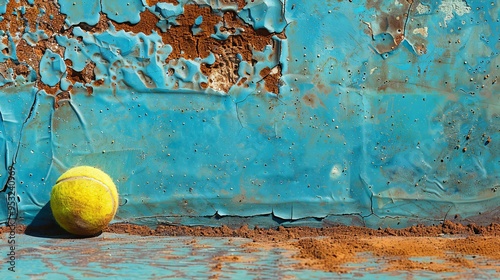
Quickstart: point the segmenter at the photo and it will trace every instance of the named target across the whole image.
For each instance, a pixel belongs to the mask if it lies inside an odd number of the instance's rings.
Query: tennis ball
[[[91,236],[100,233],[114,217],[116,213],[118,205],[118,193],[115,185],[110,177],[102,171],[96,168],[88,166],[78,166],[70,169],[61,175],[57,181],[51,192],[50,205],[54,218],[61,227],[70,233],[82,236]]]

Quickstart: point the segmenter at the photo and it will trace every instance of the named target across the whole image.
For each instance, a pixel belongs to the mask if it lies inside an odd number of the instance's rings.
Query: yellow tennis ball
[[[81,166],[70,169],[61,175],[52,189],[50,201],[50,206],[54,217],[59,225],[64,229],[72,234],[84,236],[90,236],[100,233],[109,223],[114,217],[116,213],[118,205],[118,193],[115,185],[110,177],[102,171],[96,168],[88,166]]]

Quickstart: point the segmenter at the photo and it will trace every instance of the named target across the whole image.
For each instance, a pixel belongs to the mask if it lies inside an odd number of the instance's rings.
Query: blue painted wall
[[[211,225],[248,223],[269,226],[278,224],[321,225],[336,223],[374,227],[401,227],[417,223],[432,224],[448,219],[464,222],[488,223],[500,221],[500,70],[500,7],[495,1],[444,0],[440,1],[366,1],[362,4],[349,1],[249,1],[243,7],[218,1],[194,1],[201,7],[211,6],[216,15],[237,14],[244,27],[227,33],[223,21],[214,26],[213,38],[223,41],[254,28],[274,35],[266,48],[253,51],[251,62],[237,55],[236,80],[231,83],[203,74],[202,65],[212,65],[226,58],[212,54],[204,57],[169,59],[174,47],[163,42],[161,32],[135,33],[117,29],[114,22],[138,23],[145,10],[155,15],[158,27],[167,32],[185,10],[186,1],[174,4],[133,1],[124,6],[121,1],[103,0],[100,6],[91,1],[59,1],[60,10],[65,16],[66,34],[50,34],[36,28],[25,29],[23,35],[2,31],[0,110],[0,182],[7,187],[9,166],[14,166],[20,221],[30,223],[36,218],[42,223],[51,219],[42,209],[49,200],[51,187],[62,172],[75,165],[93,165],[114,177],[119,190],[121,203],[116,220],[147,224],[162,222]],[[16,75],[7,62],[20,61],[15,51],[24,38],[30,38],[33,45],[42,44],[48,37],[57,43],[46,48],[38,68],[30,66],[30,75]],[[67,78],[68,70],[81,71],[90,63],[95,63],[94,81],[74,82]],[[279,93],[270,91],[261,75],[263,68],[278,76]],[[110,28],[97,32],[81,27],[81,22],[94,26],[105,14],[111,21]],[[5,199],[0,202],[0,222],[8,222],[8,187]],[[193,22],[192,31],[195,36],[202,21],[202,17]],[[50,93],[42,84],[59,87],[55,93]],[[120,5],[120,11],[109,8]],[[25,9],[37,8],[34,3]]]

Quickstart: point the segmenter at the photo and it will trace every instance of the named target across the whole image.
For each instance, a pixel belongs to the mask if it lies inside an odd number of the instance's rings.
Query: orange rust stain
[[[146,2],[148,6],[152,6],[156,5],[156,4],[161,2],[175,4],[173,5],[177,5],[179,4],[177,0],[146,0]]]
[[[94,63],[88,63],[84,68],[82,71],[78,72],[73,69],[68,64],[67,71],[67,79],[73,83],[74,84],[75,82],[79,82],[85,85],[85,84],[90,83],[95,79],[95,75],[94,71],[95,65]]]
[[[259,74],[260,74],[261,77],[264,78],[268,75],[270,74],[271,70],[269,67],[266,67],[262,69]]]
[[[59,83],[54,86],[49,86],[40,81],[37,83],[37,87],[42,90],[45,90],[46,93],[50,95],[55,95],[59,89]]]
[[[268,73],[262,78],[265,82],[265,88],[268,92],[276,94],[279,94],[280,83],[281,73],[281,67],[277,65],[274,69],[278,70],[274,72],[270,69]],[[262,72],[261,70],[261,74],[262,76]]]
[[[310,107],[315,108],[320,104],[321,104],[320,100],[318,98],[315,94],[311,93],[309,94],[304,95],[302,99],[306,105]]]

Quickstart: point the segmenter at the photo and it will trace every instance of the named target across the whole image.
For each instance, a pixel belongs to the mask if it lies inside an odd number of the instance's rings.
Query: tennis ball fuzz
[[[114,217],[116,213],[118,205],[118,193],[115,185],[110,177],[102,171],[96,168],[88,166],[78,166],[70,169],[61,175],[57,181],[51,192],[50,205],[54,218],[61,227],[70,233],[82,236],[91,236],[100,233],[109,223]]]

